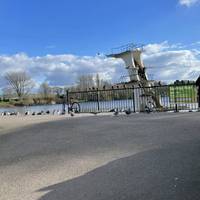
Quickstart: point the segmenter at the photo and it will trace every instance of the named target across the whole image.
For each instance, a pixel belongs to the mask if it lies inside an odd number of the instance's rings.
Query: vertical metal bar
[[[70,91],[66,90],[66,97],[67,109],[69,115],[69,92]]]
[[[70,91],[66,90],[66,100],[67,106],[69,103],[69,92]]]
[[[132,91],[132,95],[133,107],[133,112],[135,113],[136,112],[135,103],[135,90],[133,85]]]
[[[175,112],[178,112],[177,97],[177,93],[176,95],[177,91],[177,88],[175,84],[174,89],[174,94],[175,108]]]

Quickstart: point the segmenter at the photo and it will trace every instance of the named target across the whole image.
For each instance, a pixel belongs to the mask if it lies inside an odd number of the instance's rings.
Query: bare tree
[[[77,89],[80,90],[86,90],[90,88],[94,87],[95,83],[94,85],[94,79],[92,75],[81,75],[78,77],[77,84]]]
[[[10,72],[6,73],[5,78],[8,81],[9,85],[17,95],[20,98],[24,97],[24,96],[29,94],[31,90],[34,86],[34,83],[29,75],[24,71],[21,71],[17,72]]]
[[[108,82],[108,81],[101,78],[100,77],[98,73],[96,74],[95,83],[96,87],[100,89],[111,88],[112,86],[112,84]]]
[[[39,90],[39,92],[46,101],[49,97],[51,93],[51,87],[47,84],[49,83],[45,82],[41,84]]]
[[[60,87],[52,87],[52,91],[54,95],[55,94],[58,98],[59,97],[65,92],[65,89]]]

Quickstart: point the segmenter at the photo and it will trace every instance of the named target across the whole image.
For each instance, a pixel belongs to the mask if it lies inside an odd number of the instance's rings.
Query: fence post
[[[69,92],[70,91],[66,90],[66,101],[68,113],[69,115]]]
[[[178,112],[177,97],[177,93],[176,95],[177,89],[176,85],[174,85],[174,94],[175,108],[175,112]]]
[[[100,110],[99,97],[99,92],[97,87],[97,105],[98,113]]]
[[[135,103],[135,95],[134,86],[132,87],[133,91],[132,93],[133,97],[132,95],[133,105],[133,112],[135,113],[136,112]]]

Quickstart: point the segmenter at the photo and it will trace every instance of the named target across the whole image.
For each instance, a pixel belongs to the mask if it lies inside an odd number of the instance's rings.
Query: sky
[[[84,74],[92,74],[99,73],[101,77],[115,83],[121,80],[121,77],[127,74],[122,61],[117,59],[109,59],[104,56],[110,52],[111,48],[132,42],[144,44],[144,49],[143,58],[148,74],[151,79],[160,80],[166,82],[170,82],[179,79],[188,79],[195,80],[200,74],[200,0],[156,0],[152,1],[148,0],[84,0],[11,0],[0,0],[0,88],[4,87],[6,83],[3,77],[5,73],[9,71],[24,70],[28,72],[38,85],[45,81],[52,85],[58,86],[71,85],[76,83],[77,76]]]

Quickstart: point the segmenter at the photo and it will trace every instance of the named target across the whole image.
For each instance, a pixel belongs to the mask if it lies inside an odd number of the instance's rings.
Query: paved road
[[[31,126],[0,136],[0,200],[109,200],[188,200],[200,200],[200,113],[174,113],[168,114],[164,113],[162,114],[135,114],[128,117],[124,116],[115,117],[109,116],[74,118]]]

